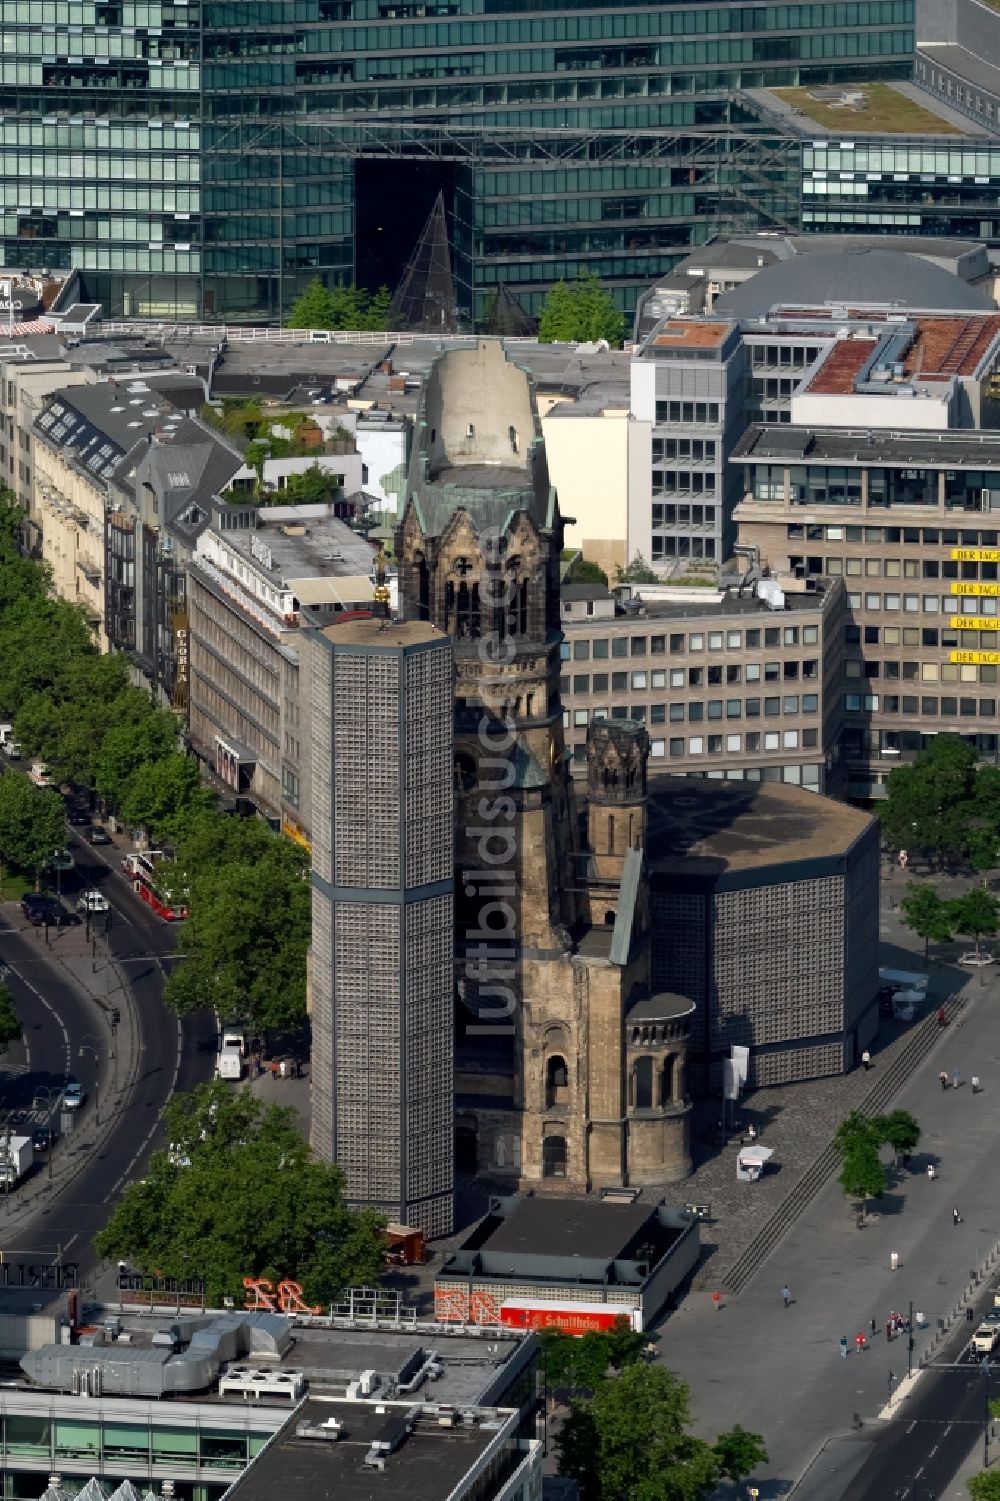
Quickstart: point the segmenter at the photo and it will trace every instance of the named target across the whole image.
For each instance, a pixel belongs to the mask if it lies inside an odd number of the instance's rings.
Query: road
[[[162,1111],[171,1095],[211,1076],[215,1053],[215,1025],[211,1015],[200,1013],[180,1021],[162,1005],[162,987],[179,930],[161,921],[133,896],[128,882],[116,871],[117,852],[108,846],[108,855],[72,840],[78,870],[62,878],[68,905],[83,887],[100,886],[112,904],[112,928],[98,939],[98,987],[102,968],[106,976],[106,1003],[124,1008],[120,976],[125,978],[133,996],[139,1066],[133,1085],[122,1095],[119,1124],[94,1154],[96,1047],[103,1055],[102,1079],[107,1082],[111,1032],[107,1022],[94,1024],[94,1007],[84,1002],[60,965],[51,962],[61,943],[75,946],[77,966],[86,966],[80,930],[53,931],[48,954],[41,930],[6,931],[2,951],[13,972],[7,975],[23,1022],[30,1053],[30,1071],[12,1081],[9,1103],[29,1111],[40,1093],[62,1085],[68,1072],[80,1079],[88,1095],[67,1148],[90,1158],[66,1188],[22,1233],[0,1243],[7,1252],[27,1254],[61,1253],[87,1271],[97,1264],[92,1237],[107,1220],[109,1207],[129,1179],[137,1177],[157,1142]],[[104,945],[109,946],[116,965],[107,964]],[[28,1116],[34,1121],[45,1117],[44,1108]],[[7,918],[2,925],[12,930],[15,920]]]
[[[978,1366],[966,1364],[927,1370],[905,1405],[905,1414],[887,1425],[856,1475],[841,1493],[843,1501],[932,1501],[944,1495],[951,1481],[972,1448],[983,1443],[987,1393],[997,1395],[999,1388],[995,1375],[986,1380]]]

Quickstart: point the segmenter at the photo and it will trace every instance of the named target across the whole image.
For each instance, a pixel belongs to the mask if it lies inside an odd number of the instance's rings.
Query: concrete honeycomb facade
[[[315,1152],[341,1166],[350,1202],[375,1207],[394,1221],[417,1225],[431,1236],[452,1230],[453,1036],[452,788],[451,783],[452,662],[450,641],[427,626],[358,621],[306,633],[312,664],[315,783],[321,794],[314,805],[312,1006],[314,1087],[311,1138]]]

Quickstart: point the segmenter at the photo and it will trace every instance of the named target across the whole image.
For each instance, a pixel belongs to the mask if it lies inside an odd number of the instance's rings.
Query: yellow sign
[[[980,651],[953,651],[948,658],[952,665],[1000,665],[1000,652]]]
[[[1000,563],[1000,550],[992,549],[964,548],[956,548],[951,551],[951,560],[958,562]]]
[[[979,597],[1000,597],[1000,583],[973,583],[952,583],[949,590],[953,596]]]
[[[1000,631],[1000,617],[959,617],[952,618],[950,624],[953,628],[961,630],[990,631]]]

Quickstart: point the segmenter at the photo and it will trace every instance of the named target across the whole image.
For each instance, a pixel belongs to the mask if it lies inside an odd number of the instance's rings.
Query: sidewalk
[[[899,1378],[906,1372],[906,1340],[886,1344],[883,1325],[890,1310],[906,1311],[909,1302],[926,1314],[931,1328],[917,1335],[914,1364],[929,1345],[938,1318],[944,1318],[1000,1234],[993,1206],[1000,1200],[1000,1078],[996,1010],[1000,1003],[1000,981],[991,978],[985,987],[969,984],[970,1006],[892,1103],[912,1111],[924,1128],[911,1174],[903,1175],[879,1204],[867,1227],[860,1232],[837,1184],[831,1180],[821,1191],[744,1293],[715,1312],[709,1292],[692,1292],[662,1328],[660,1345],[664,1362],[691,1385],[695,1430],[708,1437],[736,1423],[764,1434],[771,1459],[760,1482],[762,1498],[783,1494],[802,1472],[826,1436],[850,1429],[853,1413],[872,1419],[885,1404],[890,1369]],[[880,1331],[865,1354],[840,1358],[839,1339],[867,1328],[874,1316]],[[968,1086],[940,1091],[936,1073],[958,1066],[965,1080],[978,1070],[985,1090],[974,1098]],[[929,1158],[937,1163],[940,1181],[929,1183],[923,1169]],[[781,1287],[787,1281],[794,1300],[787,1310],[782,1306]],[[952,1226],[952,1207],[959,1206],[965,1223]],[[899,1271],[890,1270],[890,1252],[899,1252]]]

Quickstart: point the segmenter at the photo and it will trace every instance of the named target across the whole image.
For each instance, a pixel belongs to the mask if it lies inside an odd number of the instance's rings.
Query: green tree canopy
[[[64,813],[61,799],[54,790],[37,788],[24,773],[9,771],[0,778],[0,854],[6,862],[37,877],[56,850],[64,847],[66,836]]]
[[[881,1143],[874,1117],[867,1117],[856,1111],[851,1111],[839,1124],[834,1134],[833,1143],[842,1159],[857,1149],[870,1148],[877,1152]]]
[[[11,1043],[22,1036],[23,1028],[16,1009],[12,992],[6,983],[0,981],[0,1053],[4,1053]]]
[[[202,782],[197,764],[191,757],[174,752],[159,759],[146,762],[136,768],[131,777],[122,805],[122,815],[131,826],[147,828],[158,837],[175,837],[190,812],[208,808],[214,803],[214,796]]]
[[[619,1370],[638,1361],[641,1357],[646,1341],[643,1335],[632,1330],[624,1317],[616,1327],[605,1333],[589,1333],[577,1338],[549,1328],[541,1333],[546,1390],[565,1390],[574,1393],[592,1393],[612,1369]]]
[[[985,936],[996,934],[1000,904],[995,896],[981,887],[977,886],[947,903],[954,930],[960,934],[974,939],[976,956],[979,957],[981,939]]]
[[[919,1143],[921,1136],[921,1128],[913,1115],[906,1110],[898,1109],[886,1115],[875,1117],[873,1123],[880,1142],[890,1145],[896,1157],[913,1152]]]
[[[758,1436],[735,1432],[721,1435],[715,1446],[690,1434],[689,1387],[660,1365],[631,1364],[614,1379],[602,1381],[589,1399],[573,1401],[566,1421],[555,1440],[561,1473],[578,1481],[582,1501],[699,1501],[711,1493],[727,1463],[738,1466],[749,1457],[749,1440],[758,1445],[759,1462],[763,1462],[763,1445]]]
[[[658,577],[641,553],[636,553],[632,560],[625,566],[618,565],[616,569],[616,583],[654,583],[658,581]]]
[[[330,504],[343,493],[343,480],[340,474],[317,463],[313,463],[300,474],[288,474],[284,489],[265,493],[261,498],[262,503],[305,505],[320,504]]]
[[[929,745],[912,763],[896,768],[888,778],[888,795],[880,816],[885,833],[896,848],[922,850],[941,858],[963,853],[967,841],[969,807],[974,795],[976,754],[974,748],[957,734],[934,735]]]
[[[391,291],[383,285],[373,294],[352,285],[337,285],[329,288],[316,276],[293,304],[286,321],[286,326],[293,329],[381,331],[385,329],[391,301]]]
[[[950,903],[942,898],[936,887],[931,883],[910,881],[900,904],[900,912],[905,925],[925,941],[924,960],[928,960],[929,942],[942,943],[949,941],[953,932],[953,916]]]
[[[185,934],[186,962],[172,971],[165,988],[165,1000],[180,1013],[209,1004],[227,1015],[245,1017],[256,1026],[282,1026],[300,1021],[305,1013],[305,961],[311,934],[311,905],[307,854],[290,840],[270,834],[263,825],[256,825],[261,837],[246,838],[243,856],[218,863],[201,858],[206,847],[227,842],[234,851],[242,830],[239,821],[213,815],[212,823],[231,826],[219,841],[204,819],[194,821],[195,835],[183,832],[178,847],[179,880],[187,882],[190,912]]]
[[[344,1203],[342,1178],[337,1167],[312,1160],[290,1110],[263,1104],[246,1092],[233,1093],[217,1082],[174,1097],[164,1111],[170,1151],[154,1153],[144,1181],[130,1183],[96,1240],[101,1256],[127,1259],[144,1272],[205,1280],[209,1305],[219,1307],[226,1296],[243,1303],[243,1276],[298,1280],[309,1300],[325,1305],[348,1286],[378,1281],[383,1261],[380,1233],[385,1221],[370,1211],[353,1212]]]
[[[744,1429],[738,1424],[717,1440],[714,1447],[719,1473],[736,1484],[749,1477],[758,1466],[768,1462],[768,1454],[760,1436]]]
[[[965,1484],[971,1501],[1000,1501],[1000,1471],[994,1470],[986,1470],[969,1478]]]
[[[868,1144],[859,1143],[844,1156],[838,1181],[847,1198],[861,1200],[863,1211],[869,1199],[880,1198],[885,1191],[886,1185],[885,1169],[879,1159],[877,1149]]]
[[[621,346],[625,330],[625,316],[615,305],[613,298],[596,277],[586,276],[574,282],[559,281],[553,285],[543,303],[539,317],[539,342],[589,342],[604,339],[613,347]]]
[[[98,793],[114,806],[121,806],[133,777],[140,769],[170,756],[176,752],[179,736],[178,719],[170,711],[152,708],[148,696],[135,689],[140,701],[135,718],[123,712],[119,722],[109,728],[94,758],[93,769],[94,784]]]

